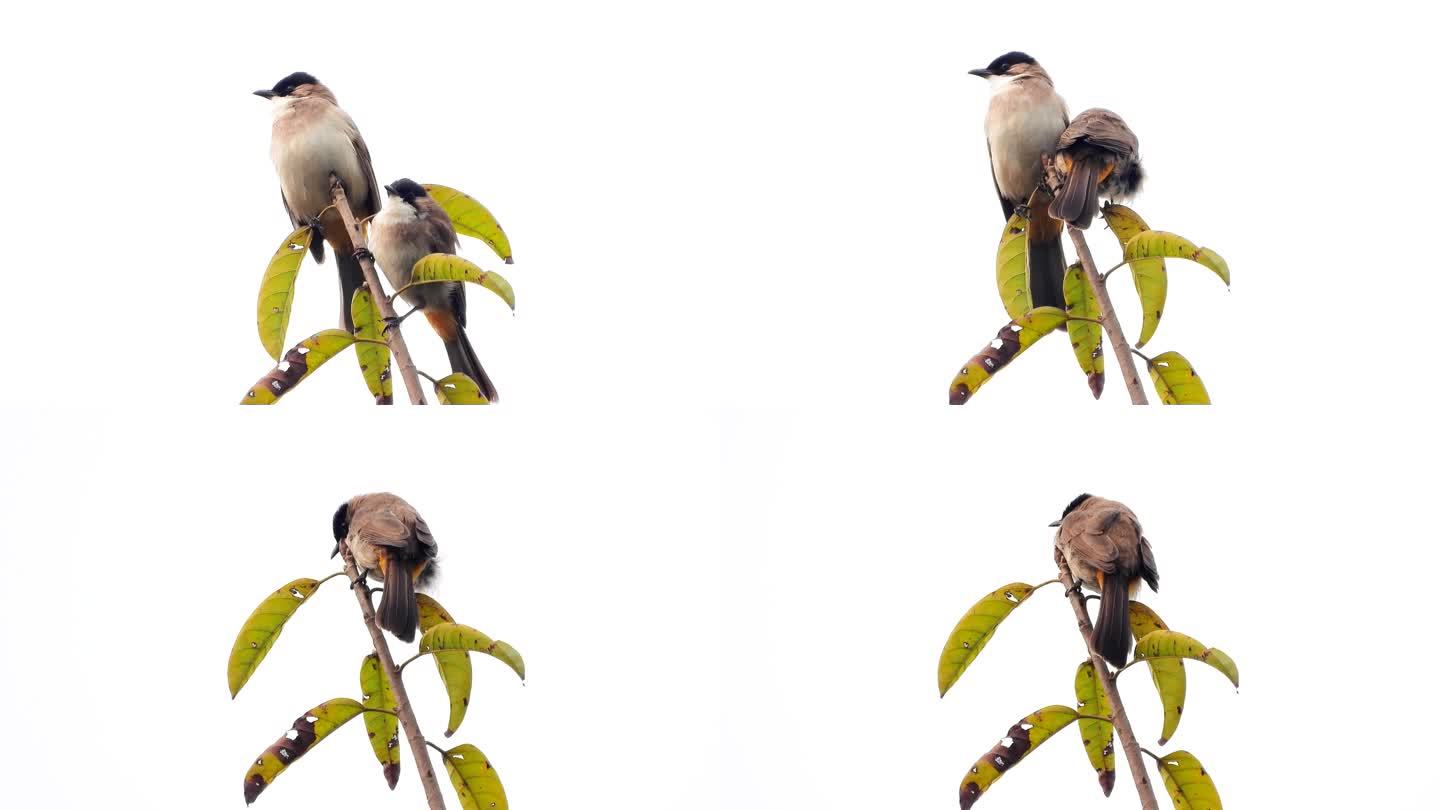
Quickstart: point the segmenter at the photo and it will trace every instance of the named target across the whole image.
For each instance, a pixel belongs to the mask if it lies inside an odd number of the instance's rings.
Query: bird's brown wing
[[[1062,541],[1072,555],[1098,570],[1107,573],[1114,573],[1120,554],[1115,544],[1108,534],[1101,530],[1091,520],[1076,520],[1062,528]]]
[[[1014,204],[1005,198],[1004,194],[1000,190],[995,172],[993,158],[993,152],[987,138],[987,157],[989,158],[992,177],[992,182],[1002,207],[1007,223],[1014,214]]]
[[[377,509],[363,511],[358,515],[352,516],[351,527],[351,534],[362,542],[383,546],[398,548],[406,548],[413,545],[415,533],[413,526],[389,510]]]
[[[342,111],[350,132],[350,137],[360,164],[361,171],[368,185],[366,190],[349,190],[357,198],[351,201],[356,218],[362,218],[374,215],[379,211],[379,187],[373,170],[372,161],[368,148],[352,119]]]
[[[1158,571],[1151,546],[1146,538],[1141,535],[1140,540],[1141,566],[1140,574],[1153,591],[1158,591]]]
[[[1120,116],[1108,110],[1094,108],[1081,113],[1062,134],[1057,145],[1059,149],[1067,149],[1079,143],[1084,142],[1114,152],[1122,157],[1133,155],[1138,148],[1138,139]]]

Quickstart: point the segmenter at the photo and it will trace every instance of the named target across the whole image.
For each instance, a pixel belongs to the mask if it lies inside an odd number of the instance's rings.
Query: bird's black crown
[[[401,178],[386,187],[387,191],[408,203],[418,198],[428,196],[423,186],[408,178]]]
[[[997,58],[985,69],[994,75],[1005,75],[1012,66],[1022,64],[1036,64],[1035,59],[1025,53],[1017,51],[1012,51]]]
[[[349,531],[349,504],[346,502],[341,504],[335,513],[332,519],[332,530],[334,535],[334,539],[338,542],[343,542],[347,536]]]
[[[319,84],[318,80],[311,74],[304,72],[296,72],[287,76],[275,84],[271,91],[277,96],[287,96],[300,86],[307,84]]]
[[[1070,513],[1084,502],[1094,496],[1087,493],[1082,493],[1071,501],[1066,507],[1062,513],[1062,518]]]

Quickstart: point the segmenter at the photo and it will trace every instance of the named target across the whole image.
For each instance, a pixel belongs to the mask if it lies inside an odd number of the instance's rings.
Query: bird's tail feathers
[[[1070,176],[1051,209],[1054,216],[1081,229],[1088,228],[1099,210],[1098,189],[1101,179],[1101,166],[1091,159],[1082,158],[1074,161]]]
[[[1131,632],[1129,617],[1130,585],[1125,576],[1117,573],[1104,578],[1099,611],[1091,637],[1091,646],[1114,667],[1121,667],[1125,665],[1130,652]]]
[[[442,334],[446,350],[453,372],[464,373],[477,383],[482,394],[492,403],[498,401],[498,392],[480,362],[463,328],[456,328],[448,339]]]
[[[1064,309],[1063,282],[1067,265],[1061,240],[1062,224],[1051,215],[1052,203],[1048,194],[1039,191],[1031,197],[1027,237],[1028,255],[1028,285],[1033,307],[1048,306]]]
[[[381,627],[389,631],[399,640],[407,643],[413,641],[418,623],[418,612],[411,566],[399,560],[391,560],[386,567],[384,579],[384,591],[379,605],[377,618]]]

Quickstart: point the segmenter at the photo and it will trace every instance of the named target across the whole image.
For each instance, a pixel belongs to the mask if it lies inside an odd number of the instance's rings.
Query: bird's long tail
[[[1029,276],[1028,283],[1033,307],[1050,306],[1064,309],[1063,283],[1066,267],[1066,263],[1061,238],[1063,225],[1049,213],[1052,205],[1049,195],[1038,191],[1030,201],[1030,220],[1027,235]]]
[[[418,623],[418,611],[411,566],[399,560],[391,560],[385,568],[384,577],[384,591],[379,605],[377,618],[381,627],[389,631],[398,639],[404,642],[413,641]]]
[[[353,333],[354,329],[351,307],[354,292],[364,286],[365,282],[363,272],[359,262],[351,252],[341,252],[336,249],[336,260],[340,283],[341,296],[342,322],[345,329]]]
[[[493,383],[481,364],[463,328],[452,313],[443,311],[436,313],[431,310],[425,310],[426,316],[437,333],[442,338],[453,372],[464,373],[477,383],[482,394],[492,403],[498,401],[498,393]]]
[[[1129,616],[1129,584],[1122,574],[1113,574],[1103,578],[1099,611],[1091,637],[1091,646],[1114,667],[1125,666],[1130,651],[1131,631]]]
[[[1088,228],[1099,210],[1098,187],[1102,179],[1102,171],[1104,167],[1092,158],[1077,158],[1072,165],[1070,176],[1051,209],[1053,215],[1059,219],[1069,223],[1080,229]]]

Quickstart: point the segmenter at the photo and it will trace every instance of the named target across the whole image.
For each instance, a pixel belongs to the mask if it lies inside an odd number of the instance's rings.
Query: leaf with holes
[[[524,662],[519,653],[506,642],[493,640],[485,634],[473,628],[455,623],[443,623],[433,626],[422,634],[419,644],[419,652],[458,650],[483,653],[491,656],[501,661],[511,668],[523,680],[525,676]]]
[[[294,289],[300,266],[311,242],[312,232],[308,226],[303,226],[292,232],[281,244],[267,266],[263,276],[257,304],[257,326],[262,345],[272,358],[278,361],[283,348],[293,303]]]
[[[481,203],[457,190],[439,184],[422,184],[428,194],[449,216],[457,233],[482,240],[494,250],[506,264],[513,264],[511,248],[508,238],[496,219]]]
[[[367,287],[362,286],[356,290],[352,298],[351,311],[355,330],[357,359],[368,389],[378,404],[388,405],[393,403],[393,381],[391,376],[389,347],[384,343],[382,318]]]
[[[1066,317],[1063,311],[1054,307],[1039,307],[1002,327],[990,344],[970,359],[954,378],[950,387],[949,400],[951,405],[963,405],[996,373],[1042,337],[1057,328],[1065,322]]]
[[[489,400],[485,397],[474,380],[462,372],[456,372],[435,381],[434,389],[438,402],[443,405],[482,405],[489,404]]]
[[[1075,356],[1095,398],[1100,398],[1104,385],[1104,365],[1102,335],[1102,328],[1098,322],[1100,311],[1098,301],[1081,265],[1077,263],[1067,269],[1063,285],[1067,317],[1066,326]]]
[[[1136,660],[1149,660],[1159,658],[1180,658],[1194,660],[1207,664],[1221,672],[1238,688],[1239,684],[1238,667],[1230,657],[1219,649],[1207,647],[1189,636],[1170,630],[1154,630],[1136,642],[1135,655]]]
[[[976,762],[963,782],[960,791],[960,805],[963,810],[968,810],[996,780],[1049,738],[1076,720],[1076,712],[1066,706],[1052,705],[1033,712],[1011,727],[1006,737]]]
[[[1186,675],[1182,659],[1156,658],[1146,662],[1161,702],[1164,716],[1162,733],[1158,743],[1164,745],[1177,730],[1183,710],[1186,692]],[[1168,629],[1164,622],[1149,607],[1138,601],[1130,601],[1130,621],[1133,638],[1141,639],[1155,631]]]
[[[1167,294],[1168,278],[1164,258],[1136,259],[1128,263],[1131,275],[1143,312],[1142,327],[1135,346],[1141,348],[1152,338],[1162,316]],[[1102,210],[1103,217],[1118,240],[1123,251],[1128,242],[1137,235],[1150,230],[1137,213],[1125,206],[1108,203]]]
[[[1172,800],[1174,807],[1178,810],[1221,810],[1222,806],[1215,784],[1200,762],[1187,751],[1177,751],[1159,757],[1157,762],[1164,785]]]
[[[1177,352],[1166,352],[1148,360],[1147,365],[1154,387],[1163,404],[1170,405],[1210,405],[1210,399],[1201,379],[1189,361]]]
[[[347,698],[336,698],[318,705],[297,719],[290,730],[262,753],[246,773],[244,784],[244,795],[248,806],[289,766],[335,730],[362,712],[364,707],[358,702]]]
[[[989,594],[973,605],[962,617],[952,631],[945,644],[939,661],[938,678],[940,693],[943,697],[993,636],[1000,623],[1018,606],[1029,598],[1036,588],[1026,583],[1016,582],[1007,585]]]
[[[360,674],[360,685],[363,704],[366,709],[379,709],[385,712],[364,712],[364,721],[372,748],[388,785],[393,791],[397,783],[400,770],[400,750],[398,744],[398,718],[393,713],[396,707],[396,701],[389,682],[382,671],[376,653],[371,653],[363,659]]]
[[[247,405],[266,405],[273,404],[331,358],[354,343],[353,336],[341,329],[329,329],[312,335],[290,350],[274,369],[266,375],[248,391],[241,403]]]
[[[227,668],[228,685],[233,699],[258,667],[272,647],[286,623],[300,606],[315,592],[320,582],[311,578],[299,578],[281,587],[268,596],[252,613],[242,627],[233,644]]]
[[[508,804],[503,787],[495,770],[483,753],[473,745],[463,744],[446,751],[444,755],[445,766],[458,795],[462,810],[507,810]]]
[[[421,258],[413,267],[411,283],[407,286],[429,283],[448,282],[467,282],[477,284],[493,292],[508,304],[511,310],[515,310],[515,299],[513,290],[509,282],[497,273],[485,271],[467,260],[453,254],[433,253]]]
[[[1027,261],[1027,238],[1028,220],[1018,214],[1013,214],[1006,224],[997,250],[996,267],[996,279],[1000,297],[1007,313],[1013,319],[1023,318],[1030,306],[1030,296],[1028,288]]]
[[[1132,262],[1138,259],[1159,258],[1179,258],[1194,261],[1212,270],[1228,287],[1231,283],[1227,262],[1210,248],[1201,248],[1184,238],[1172,233],[1161,231],[1148,230],[1137,234],[1126,242],[1124,248],[1124,257],[1127,262]]]
[[[1112,723],[1079,717],[1077,724],[1088,759],[1095,770],[1104,795],[1108,797],[1112,792],[1115,781],[1114,733]],[[1074,684],[1077,701],[1077,714],[1108,718],[1112,714],[1106,693],[1096,674],[1093,663],[1088,660],[1081,664],[1077,670]]]
[[[472,666],[467,652],[461,651],[432,653],[449,701],[450,711],[445,737],[449,737],[458,729],[467,711],[472,685]],[[417,594],[417,603],[419,611],[419,625],[422,635],[434,627],[443,624],[454,624],[454,619],[439,603],[426,594]]]

